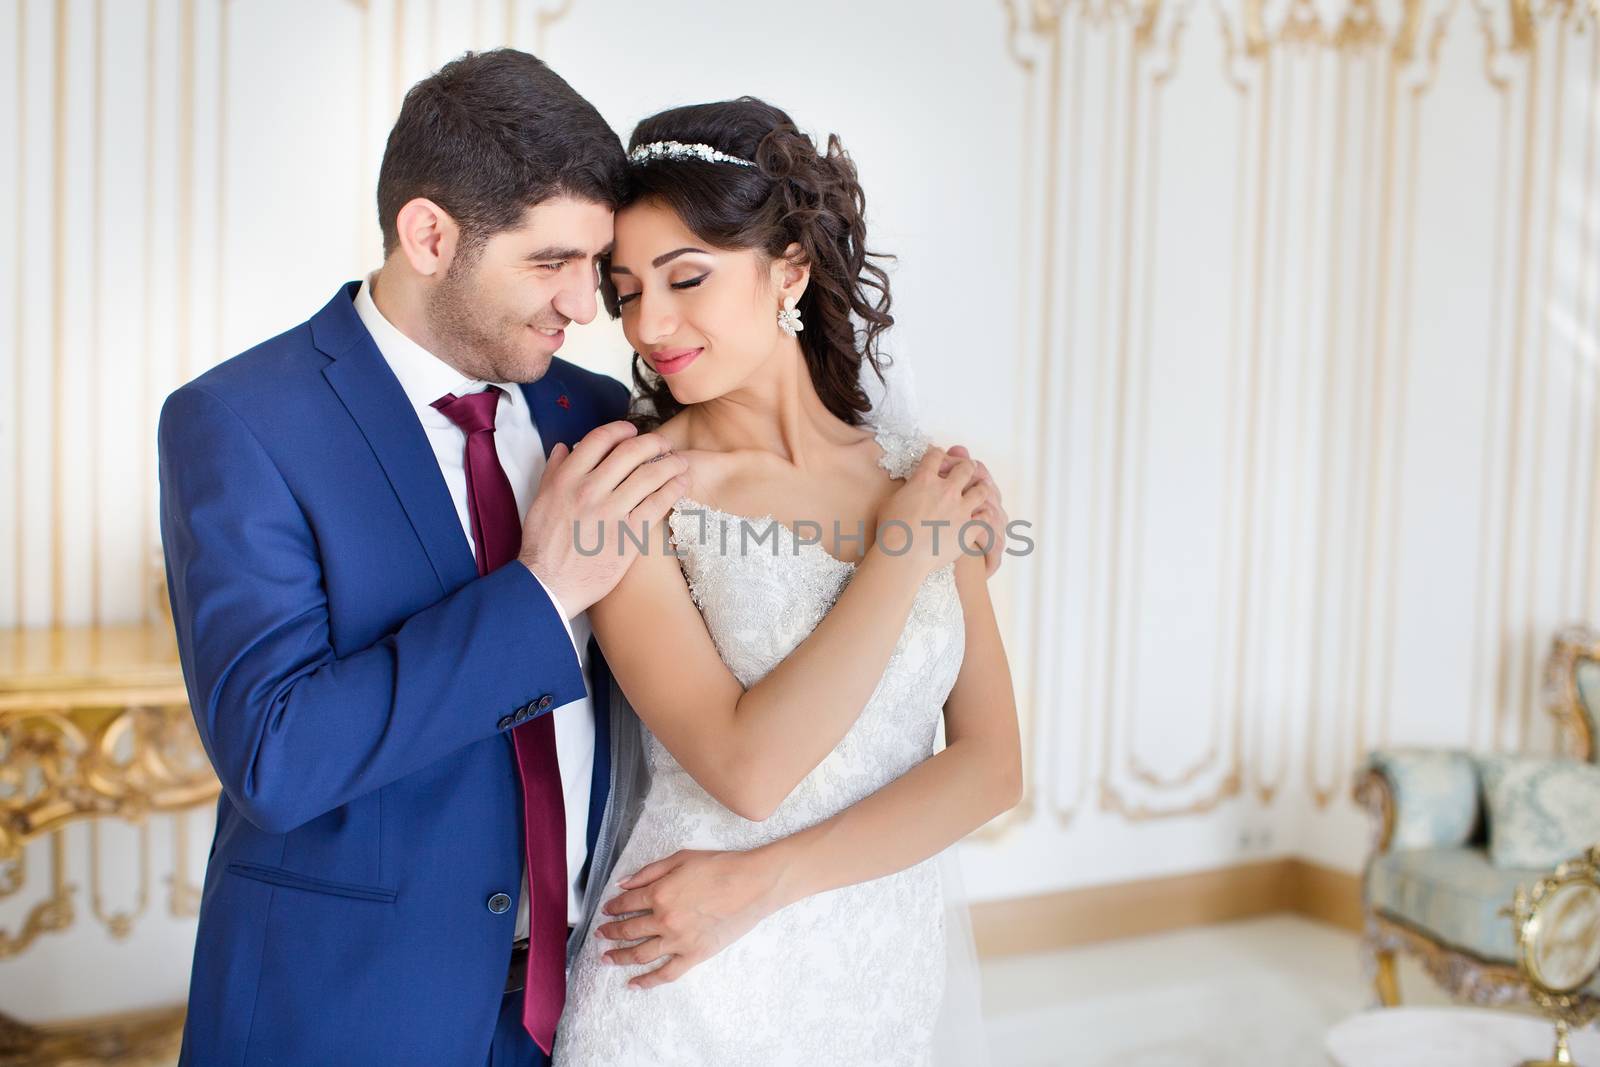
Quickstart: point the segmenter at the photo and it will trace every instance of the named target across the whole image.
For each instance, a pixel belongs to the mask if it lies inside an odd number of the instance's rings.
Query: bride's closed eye
[[[710,272],[681,282],[672,283],[670,288],[681,290],[697,287],[708,277]],[[639,293],[618,294],[617,303],[619,307],[628,303],[639,296]]]

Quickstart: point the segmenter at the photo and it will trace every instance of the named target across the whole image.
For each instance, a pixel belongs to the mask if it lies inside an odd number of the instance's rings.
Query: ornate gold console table
[[[0,898],[15,894],[29,883],[27,844],[48,837],[50,857],[44,899],[29,910],[17,930],[0,929],[0,967],[9,966],[42,935],[66,929],[74,923],[76,886],[70,883],[60,829],[74,820],[113,816],[142,825],[150,814],[182,812],[212,801],[219,788],[194,729],[169,621],[108,627],[0,630]],[[31,1027],[0,1014],[0,1067],[29,1064],[172,1062],[181,1008],[88,1021],[76,1026]],[[134,916],[105,913],[99,897],[97,850],[91,849],[90,905],[114,938],[126,936]],[[171,884],[170,909],[178,916],[195,915],[198,891],[183,874],[181,850]]]

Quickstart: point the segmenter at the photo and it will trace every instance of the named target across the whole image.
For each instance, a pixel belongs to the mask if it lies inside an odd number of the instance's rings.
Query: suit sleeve
[[[203,743],[228,797],[245,817],[267,832],[284,833],[475,742],[586,695],[582,672],[564,620],[537,577],[514,560],[418,612],[371,646],[338,658],[331,647],[329,616],[315,534],[281,474],[248,426],[219,398],[191,384],[174,392],[163,406],[158,431],[161,531],[176,632],[188,693]]]

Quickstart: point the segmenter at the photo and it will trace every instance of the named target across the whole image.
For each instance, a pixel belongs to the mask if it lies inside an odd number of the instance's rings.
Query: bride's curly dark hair
[[[827,408],[847,424],[860,425],[871,404],[860,384],[862,361],[867,361],[881,381],[890,358],[879,349],[880,336],[892,323],[888,275],[876,261],[895,258],[865,248],[865,199],[854,164],[835,135],[829,135],[825,153],[781,109],[747,95],[734,100],[685,106],[666,110],[641,121],[632,132],[628,150],[660,140],[707,144],[725,153],[755,162],[755,168],[689,158],[629,164],[621,208],[643,201],[655,201],[673,210],[691,232],[717,249],[755,249],[777,259],[794,243],[810,269],[809,283],[797,306],[805,326],[798,338],[814,386]],[[632,375],[638,399],[628,417],[642,430],[653,429],[683,409],[659,375],[645,376],[642,356],[633,353]],[[617,294],[606,270],[601,271],[601,293],[609,315],[618,317]]]

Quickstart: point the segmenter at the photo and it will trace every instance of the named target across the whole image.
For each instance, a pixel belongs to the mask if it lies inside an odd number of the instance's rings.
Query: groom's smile
[[[598,262],[609,250],[613,237],[613,215],[608,205],[570,196],[559,196],[525,209],[520,224],[487,237],[479,247],[461,249],[432,294],[433,315],[431,324],[441,356],[470,376],[489,381],[531,382],[540,379],[565,340],[566,326],[592,321],[597,311]]]

